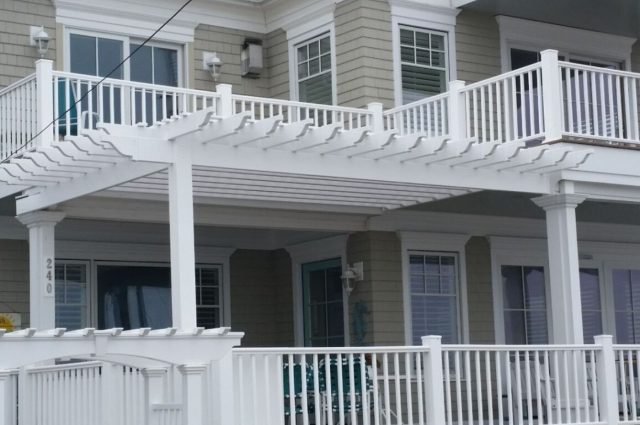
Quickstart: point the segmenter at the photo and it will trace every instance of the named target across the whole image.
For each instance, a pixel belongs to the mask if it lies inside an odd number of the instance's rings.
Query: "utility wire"
[[[55,118],[35,135],[15,150],[6,158],[0,161],[0,164],[7,162],[13,158],[15,154],[22,150],[51,127],[53,125],[72,110],[77,105],[83,101],[88,95],[96,90],[104,81],[110,77],[124,65],[134,55],[149,42],[166,26],[194,0],[187,0],[183,5],[146,39],[137,47],[112,70],[98,82],[87,91],[65,111]]]

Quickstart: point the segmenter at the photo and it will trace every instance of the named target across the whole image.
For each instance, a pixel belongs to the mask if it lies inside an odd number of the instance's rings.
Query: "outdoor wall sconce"
[[[208,71],[212,77],[215,83],[217,82],[221,74],[221,70],[223,63],[221,59],[217,55],[217,53],[213,52],[203,52],[203,66],[204,70]]]
[[[50,42],[50,38],[48,34],[44,29],[44,27],[32,26],[30,30],[30,44],[36,47],[40,58],[44,58],[48,51]]]
[[[356,282],[360,282],[364,279],[363,262],[357,262],[350,265],[348,265],[346,269],[343,273],[341,277],[343,281],[343,287],[349,296],[354,289]]]

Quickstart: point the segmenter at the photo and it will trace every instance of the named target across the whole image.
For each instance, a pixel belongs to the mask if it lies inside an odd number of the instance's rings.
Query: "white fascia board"
[[[282,28],[287,32],[287,39],[295,38],[306,32],[312,31],[319,27],[333,22],[335,13],[336,0],[315,0],[303,2],[290,0],[278,4],[265,12],[265,16],[267,24],[267,33]]]
[[[419,20],[423,22],[431,22],[435,24],[439,24],[455,26],[456,22],[456,17],[461,11],[455,8],[450,0],[431,0],[423,1],[401,0],[390,0],[391,12],[392,17],[400,18],[413,19]]]
[[[507,62],[509,48],[514,47],[538,49],[553,49],[590,58],[623,62],[629,66],[632,47],[637,39],[628,37],[558,25],[524,19],[499,15],[496,19],[499,25],[502,58],[504,71],[508,71]]]
[[[145,38],[152,34],[164,21],[177,11],[179,5],[169,0],[146,1],[140,0],[129,1],[113,0],[107,3],[97,0],[55,0],[57,22],[68,26],[91,29],[102,32],[123,34]],[[260,6],[216,2],[215,4],[194,2],[182,12],[156,37],[160,40],[174,42],[193,42],[195,29],[199,24],[204,24],[261,33],[266,33],[264,13]]]

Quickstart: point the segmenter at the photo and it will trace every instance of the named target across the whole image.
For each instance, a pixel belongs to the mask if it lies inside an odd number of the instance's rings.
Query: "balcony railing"
[[[156,126],[205,109],[220,117],[246,113],[253,120],[274,120],[274,125],[303,121],[310,126],[331,126],[337,130],[389,131],[402,136],[413,135],[431,138],[475,141],[479,143],[500,143],[581,139],[622,144],[640,144],[639,92],[640,74],[558,61],[557,51],[544,51],[541,62],[468,85],[458,81],[451,81],[448,92],[382,112],[379,104],[371,104],[368,109],[351,108],[231,94],[231,86],[220,85],[216,92],[187,89],[111,79],[103,81],[96,77],[53,71],[49,62],[38,62],[36,73],[0,91],[0,159],[4,159],[23,149],[29,149],[37,143],[48,143],[58,138],[76,134],[84,128],[94,128],[100,123],[128,126]]]

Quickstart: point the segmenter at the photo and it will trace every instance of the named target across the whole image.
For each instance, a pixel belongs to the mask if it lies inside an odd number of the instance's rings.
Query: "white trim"
[[[307,41],[318,37],[328,33],[330,41],[331,59],[332,104],[337,106],[337,78],[336,55],[335,30],[335,24],[333,20],[333,13],[330,15],[322,15],[308,22],[305,22],[299,26],[287,29],[289,65],[289,85],[290,99],[295,101],[299,100],[297,61],[297,46]]]
[[[541,51],[547,49],[554,49],[559,51],[562,55],[577,56],[593,59],[621,63],[623,69],[630,70],[631,51],[636,39],[627,37],[535,21],[504,16],[496,16],[500,33],[501,59],[502,72],[510,71],[510,48],[517,48]]]
[[[151,244],[118,243],[56,240],[55,249],[55,257],[64,260],[82,260],[91,262],[91,280],[90,289],[92,300],[88,308],[93,311],[89,317],[92,323],[97,323],[97,313],[93,305],[97,302],[95,263],[102,261],[136,263],[154,263],[169,266],[170,262],[169,248],[167,245]],[[217,264],[222,266],[222,272],[221,281],[223,297],[222,307],[223,311],[223,323],[226,327],[231,325],[231,310],[230,289],[231,285],[230,270],[230,256],[236,250],[233,248],[196,246],[195,251],[197,265]]]
[[[346,271],[347,263],[347,257],[346,252],[348,235],[339,235],[333,237],[292,245],[285,248],[290,254],[292,266],[292,276],[294,339],[295,346],[304,346],[304,321],[301,268],[303,264],[335,258],[341,257],[342,269]],[[350,342],[349,322],[349,300],[347,292],[343,288],[343,307],[345,334],[345,346],[349,346]]]
[[[392,48],[395,106],[402,106],[402,89],[399,27],[403,25],[421,29],[438,31],[446,34],[447,46],[447,81],[457,80],[457,64],[455,31],[456,19],[459,10],[418,4],[405,1],[393,0],[391,4],[392,24]]]
[[[403,304],[405,343],[413,346],[412,336],[412,324],[409,257],[410,251],[417,251],[439,253],[457,253],[459,264],[458,263],[459,297],[458,304],[460,311],[460,327],[458,331],[461,339],[460,343],[469,343],[468,303],[466,267],[466,244],[471,235],[418,232],[410,232],[402,231],[397,233],[401,241],[402,261]]]

